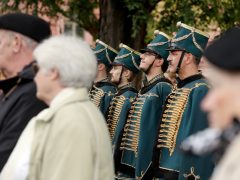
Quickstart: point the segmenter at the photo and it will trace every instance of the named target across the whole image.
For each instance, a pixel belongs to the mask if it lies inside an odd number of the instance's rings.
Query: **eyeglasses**
[[[143,54],[150,56],[150,55],[155,56],[156,56],[158,55],[152,52],[146,52]]]
[[[39,70],[39,66],[38,66],[37,62],[35,62],[32,64],[32,68],[35,74],[37,74]]]

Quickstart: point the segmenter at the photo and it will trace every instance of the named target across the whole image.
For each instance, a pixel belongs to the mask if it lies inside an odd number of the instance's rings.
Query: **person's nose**
[[[109,73],[111,76],[113,73],[113,69],[111,69]]]
[[[172,61],[172,58],[170,54],[167,58],[168,63],[169,62]]]

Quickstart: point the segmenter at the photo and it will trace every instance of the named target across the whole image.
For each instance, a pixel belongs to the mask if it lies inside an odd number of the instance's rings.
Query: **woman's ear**
[[[55,69],[57,68],[52,68],[52,69],[48,71],[49,77],[50,79],[55,80],[60,78],[59,70]]]

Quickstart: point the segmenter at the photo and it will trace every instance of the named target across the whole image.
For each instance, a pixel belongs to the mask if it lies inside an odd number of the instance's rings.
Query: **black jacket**
[[[39,113],[43,109],[47,107],[45,104],[36,98],[36,86],[33,80],[35,74],[31,65],[29,65],[24,68],[22,72],[20,72],[18,76],[8,79],[0,81],[0,89],[2,90],[0,100],[0,171],[1,171],[8,159],[17,142],[20,135],[27,124],[31,118]]]

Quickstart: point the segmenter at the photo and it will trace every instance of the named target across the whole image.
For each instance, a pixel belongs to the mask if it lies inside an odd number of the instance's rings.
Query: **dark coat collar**
[[[3,92],[5,94],[9,92],[12,88],[18,84],[23,84],[28,82],[32,82],[34,78],[35,74],[34,69],[33,71],[32,63],[28,65],[24,67],[24,68],[20,73],[19,72],[17,76],[7,79],[3,80],[0,81],[0,88]]]
[[[154,87],[157,83],[162,82],[166,82],[170,84],[172,83],[168,80],[168,79],[163,76],[160,77],[150,83],[146,86],[142,87],[140,91],[140,94],[144,94]]]
[[[109,86],[116,86],[110,82],[106,81],[102,81],[98,82],[94,83],[94,84],[96,87]]]
[[[130,91],[138,93],[136,92],[138,91],[134,88],[132,83],[130,83],[128,84],[123,86],[119,88],[117,93],[116,96],[118,96],[126,92],[126,91]]]
[[[196,74],[194,75],[193,75],[182,80],[179,78],[177,78],[177,83],[178,81],[177,86],[179,88],[181,88],[187,84],[196,80],[201,79],[204,77],[200,74]]]

